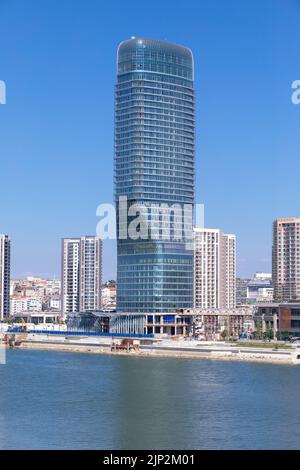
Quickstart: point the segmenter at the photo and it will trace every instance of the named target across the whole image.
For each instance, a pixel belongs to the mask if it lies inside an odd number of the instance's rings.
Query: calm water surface
[[[0,365],[0,449],[153,449],[262,449],[300,449],[300,367],[250,363],[168,358],[139,358],[42,351],[13,351],[8,351],[6,366]]]

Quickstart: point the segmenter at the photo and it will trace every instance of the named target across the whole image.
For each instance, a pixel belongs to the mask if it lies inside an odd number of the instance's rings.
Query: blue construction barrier
[[[119,333],[106,333],[90,331],[71,331],[39,330],[26,330],[25,332],[23,328],[12,328],[7,331],[9,333],[22,333],[26,332],[26,333],[58,335],[69,336],[94,336],[107,337],[130,338],[154,338],[154,334],[141,334]]]

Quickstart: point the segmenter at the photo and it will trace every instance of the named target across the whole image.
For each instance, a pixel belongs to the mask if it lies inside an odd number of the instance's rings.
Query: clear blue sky
[[[299,160],[300,106],[291,105],[291,82],[300,78],[300,0],[186,0],[181,3],[173,0],[132,1],[66,0],[0,0],[0,78],[7,84],[7,104],[0,107],[0,152],[1,164],[0,233],[9,233],[12,238],[12,269],[14,277],[31,273],[45,275],[60,274],[60,237],[94,234],[97,221],[95,213],[98,204],[112,201],[113,161],[113,109],[116,49],[119,42],[133,35],[164,39],[188,46],[194,51],[196,74],[197,112],[197,200],[206,205],[206,225],[223,229],[238,236],[238,274],[246,276],[257,270],[271,270],[271,225],[273,217],[299,215]],[[114,242],[105,243],[104,264],[104,279],[114,278],[116,262]]]

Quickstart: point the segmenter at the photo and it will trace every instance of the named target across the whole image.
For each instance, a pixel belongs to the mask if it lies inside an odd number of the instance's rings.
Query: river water
[[[300,445],[300,367],[296,366],[175,358],[147,358],[41,351],[12,350],[7,352],[7,365],[0,365],[0,449],[9,449],[298,449]]]

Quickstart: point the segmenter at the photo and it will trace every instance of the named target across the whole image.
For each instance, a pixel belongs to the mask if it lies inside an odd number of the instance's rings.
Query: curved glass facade
[[[163,41],[134,38],[121,43],[118,49],[117,66],[117,80],[115,102],[115,196],[117,212],[118,253],[117,294],[117,310],[121,312],[171,312],[176,309],[192,307],[193,297],[193,265],[191,248],[186,242],[192,239],[192,208],[194,201],[194,107],[193,56],[189,49]],[[177,215],[171,214],[171,237],[165,240],[162,234],[163,228],[158,229],[159,239],[120,239],[120,220],[118,213],[120,195],[127,198],[129,207],[135,204],[141,204],[145,207],[144,220],[148,220],[150,208],[157,207],[159,214],[156,218],[154,224],[160,225],[164,208],[176,205]],[[180,223],[185,228],[182,237],[178,236]],[[126,220],[129,225],[133,218],[129,215]]]

